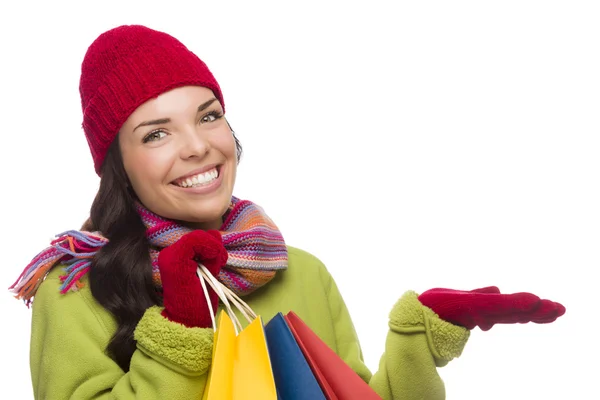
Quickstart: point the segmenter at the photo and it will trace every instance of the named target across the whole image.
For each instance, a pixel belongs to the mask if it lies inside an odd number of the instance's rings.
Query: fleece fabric
[[[126,374],[104,351],[117,326],[115,318],[92,297],[86,275],[82,289],[60,295],[62,267],[57,265],[48,275],[38,290],[33,305],[30,362],[35,399],[200,399],[203,393],[212,357],[213,328],[190,328],[163,318],[160,307],[149,307],[135,330],[137,348],[131,360],[130,369]],[[445,389],[437,369],[460,355],[469,336],[469,331],[439,319],[435,313],[420,303],[415,292],[406,292],[392,308],[388,322],[389,330],[377,371],[373,374],[365,364],[360,344],[348,310],[335,282],[321,261],[307,252],[288,246],[288,270],[278,272],[271,282],[243,299],[267,322],[279,312],[293,311],[364,380],[384,399],[445,399]]]

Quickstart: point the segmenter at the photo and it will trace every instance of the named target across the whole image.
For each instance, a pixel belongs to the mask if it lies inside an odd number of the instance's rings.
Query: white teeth
[[[177,183],[178,186],[185,187],[199,186],[207,184],[211,182],[218,177],[218,173],[216,168],[201,174],[199,174],[189,178],[184,179]]]

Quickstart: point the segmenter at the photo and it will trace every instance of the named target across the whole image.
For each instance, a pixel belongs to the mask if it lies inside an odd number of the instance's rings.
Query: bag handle
[[[246,319],[250,323],[259,316],[252,310],[252,308],[230,289],[222,283],[215,277],[202,265],[205,277],[209,279],[209,284],[212,282],[211,288],[215,289],[215,285],[218,289],[217,293],[222,293],[226,297],[229,302],[233,303]],[[226,303],[228,301],[223,301]]]
[[[232,309],[231,302],[235,306],[246,319],[250,322],[257,318],[256,314],[247,303],[246,303],[230,289],[217,280],[204,265],[199,263],[198,266],[197,273],[200,280],[207,303],[210,309],[211,320],[213,325],[213,330],[216,331],[216,323],[214,313],[215,315],[216,310],[212,310],[212,306],[209,297],[206,283],[216,292],[219,298],[223,303],[230,318],[234,324],[236,335],[243,329],[239,320]]]
[[[234,324],[234,327],[236,335],[241,331],[241,325],[230,304],[227,297],[220,286],[215,284],[214,278],[204,265],[199,264],[197,271],[198,276],[200,280],[207,303],[210,310],[211,321],[213,326],[213,329],[216,333],[216,325],[215,316],[216,310],[212,310],[212,304],[209,297],[206,283],[216,292],[218,297],[223,303],[230,318]]]

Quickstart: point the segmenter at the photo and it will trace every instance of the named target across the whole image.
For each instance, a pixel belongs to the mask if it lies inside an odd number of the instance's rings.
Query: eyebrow
[[[139,125],[135,127],[133,131],[134,131],[138,128],[144,126],[156,125],[165,124],[171,122],[171,118],[160,118],[162,119],[151,120],[140,123]],[[197,112],[197,113],[202,111],[209,107],[209,106],[218,99],[214,98],[213,98],[203,103],[198,107]]]

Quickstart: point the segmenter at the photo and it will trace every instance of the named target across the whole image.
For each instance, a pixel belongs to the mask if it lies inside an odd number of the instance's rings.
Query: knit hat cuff
[[[195,85],[206,87],[212,90],[224,109],[224,103],[219,85],[205,64],[182,45],[169,47],[154,46],[150,47],[146,46],[133,53],[128,57],[123,57],[107,76],[83,112],[83,127],[94,161],[96,173],[99,175],[107,150],[128,117],[143,103],[165,92],[178,87]]]

